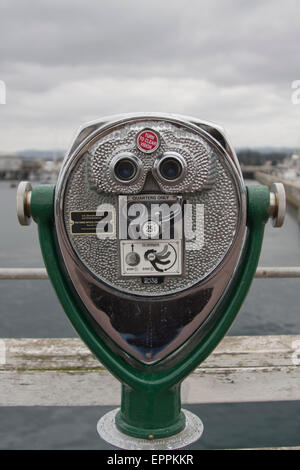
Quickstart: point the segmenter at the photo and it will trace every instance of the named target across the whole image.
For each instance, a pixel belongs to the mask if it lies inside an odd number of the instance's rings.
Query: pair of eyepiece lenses
[[[180,159],[170,156],[162,159],[157,166],[156,170],[160,179],[165,180],[170,182],[178,180],[181,176],[183,172],[183,165]],[[138,165],[134,160],[127,157],[123,157],[116,161],[113,169],[115,176],[118,180],[122,182],[127,183],[131,181],[136,177],[138,170]]]

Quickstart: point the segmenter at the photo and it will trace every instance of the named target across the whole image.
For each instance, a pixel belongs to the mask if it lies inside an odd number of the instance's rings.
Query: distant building
[[[32,152],[32,154],[25,155],[13,153],[12,154],[0,152],[0,180],[22,180],[48,182],[55,183],[62,163],[62,157],[58,157],[53,159],[50,158],[46,160],[45,158],[38,158],[36,152]]]
[[[22,158],[16,154],[10,154],[2,152],[1,154],[0,152],[0,179],[18,179],[21,177],[22,173]]]
[[[290,159],[290,163],[291,167],[297,170],[298,171],[300,171],[300,158],[298,154],[295,153],[291,155]]]
[[[42,165],[42,161],[35,158],[27,158],[27,157],[22,159],[22,179],[25,179],[30,181],[34,181],[39,180],[39,175]]]
[[[48,182],[55,183],[57,179],[60,169],[62,161],[60,159],[58,160],[47,160],[42,162],[41,166],[41,170],[39,174],[39,179],[44,182]]]
[[[294,153],[289,156],[285,158],[283,162],[277,166],[276,170],[273,171],[273,174],[277,175],[277,176],[282,178],[285,180],[295,181],[299,181],[300,175],[300,158],[298,154]]]

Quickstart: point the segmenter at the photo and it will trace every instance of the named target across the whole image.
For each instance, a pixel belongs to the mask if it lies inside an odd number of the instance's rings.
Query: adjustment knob
[[[272,183],[270,190],[270,210],[271,222],[273,226],[277,228],[282,226],[284,222],[286,209],[286,198],[284,186],[282,183]]]
[[[20,225],[26,226],[30,225],[31,221],[31,214],[30,203],[32,188],[31,184],[28,182],[22,181],[24,182],[20,182],[17,191],[17,214]]]

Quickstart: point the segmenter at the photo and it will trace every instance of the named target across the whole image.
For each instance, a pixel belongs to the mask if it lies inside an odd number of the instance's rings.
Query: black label
[[[70,231],[72,235],[87,235],[106,234],[108,235],[114,233],[114,226],[113,215],[112,211],[105,211],[100,212],[92,211],[70,211]]]

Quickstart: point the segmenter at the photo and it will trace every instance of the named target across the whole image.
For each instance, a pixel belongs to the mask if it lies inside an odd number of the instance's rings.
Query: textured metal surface
[[[137,359],[143,362],[151,363],[166,357],[184,343],[207,318],[228,287],[238,261],[245,240],[246,226],[246,201],[245,188],[234,158],[226,152],[226,141],[223,147],[198,127],[189,122],[170,119],[165,122],[159,117],[108,123],[90,138],[73,154],[68,155],[63,164],[56,189],[55,212],[57,235],[62,255],[71,280],[80,298],[96,323],[95,327],[104,342],[108,341],[102,331],[119,346],[118,352],[127,360]],[[165,276],[162,283],[143,283],[141,277],[121,277],[121,271],[118,239],[101,240],[95,235],[70,235],[70,215],[71,211],[96,210],[99,204],[109,204],[117,210],[119,192],[112,194],[110,184],[107,192],[99,191],[96,178],[92,171],[92,164],[97,150],[105,141],[108,145],[110,134],[119,142],[125,139],[123,133],[114,135],[124,125],[127,137],[129,128],[144,128],[155,121],[162,146],[172,129],[171,138],[176,140],[178,147],[182,138],[180,153],[184,158],[185,146],[197,152],[196,143],[204,142],[203,164],[207,170],[205,178],[195,172],[193,180],[180,181],[180,185],[185,185],[189,192],[176,192],[185,202],[201,208],[203,218],[197,233],[200,245],[196,250],[185,240],[182,276]],[[137,196],[150,193],[167,195],[149,170],[143,189]],[[144,154],[137,157],[155,161],[155,151],[150,154]],[[132,151],[127,141],[124,149],[118,144],[117,152]],[[195,211],[188,221],[188,226],[195,229]],[[105,153],[107,169],[111,168],[109,162],[114,156]],[[106,178],[104,159],[102,163],[104,185]],[[195,157],[200,166],[202,157]],[[202,188],[190,193],[191,188]],[[121,194],[127,194],[123,187]],[[102,175],[99,169],[98,178]]]
[[[155,160],[160,157],[163,152],[168,151],[180,152],[187,162],[187,170],[185,178],[177,184],[166,184],[159,180],[157,181],[162,191],[168,193],[183,193],[198,191],[210,187],[213,183],[216,171],[215,166],[215,156],[206,142],[196,134],[179,128],[172,124],[153,121],[146,121],[125,126],[110,133],[94,144],[89,150],[90,157],[89,162],[89,179],[91,187],[101,193],[115,193],[132,194],[141,192],[148,172],[153,172]],[[140,178],[129,186],[118,182],[111,176],[110,165],[112,159],[123,152],[130,152],[141,160],[143,167]],[[144,127],[149,127],[160,134],[160,145],[156,151],[150,154],[143,153],[136,147],[136,136]]]
[[[108,284],[125,292],[146,295],[163,295],[178,292],[193,285],[209,275],[221,262],[230,248],[234,238],[239,220],[239,197],[235,183],[226,166],[219,157],[216,166],[216,180],[211,189],[195,193],[187,193],[186,198],[190,204],[204,204],[204,244],[200,250],[185,250],[185,276],[178,278],[166,277],[164,283],[160,285],[142,285],[140,278],[125,279],[120,276],[119,243],[118,239],[112,240],[100,240],[95,235],[71,236],[70,232],[69,213],[74,210],[96,210],[100,204],[108,203],[113,205],[117,210],[117,195],[105,193],[99,193],[91,189],[86,183],[89,161],[89,154],[85,154],[74,169],[68,181],[65,196],[64,210],[65,226],[72,245],[83,264],[96,276]],[[195,226],[195,211],[194,216],[190,222],[190,226]]]
[[[157,119],[164,121],[180,122],[184,121],[189,123],[213,138],[218,144],[222,148],[226,151],[240,176],[242,178],[242,174],[238,160],[234,150],[223,128],[218,124],[207,121],[190,116],[181,115],[169,113],[159,113],[141,112],[139,113],[130,113],[107,116],[98,119],[85,124],[78,129],[67,153],[69,155],[82,148],[85,144],[86,140],[90,139],[102,129],[111,123],[117,121],[121,123],[130,120],[138,121],[153,120],[153,115]]]
[[[182,431],[170,437],[166,438],[149,440],[132,437],[123,433],[118,430],[115,424],[115,417],[119,409],[115,409],[104,415],[97,423],[97,431],[102,439],[118,448],[129,450],[166,450],[179,449],[191,444],[199,439],[203,433],[203,423],[196,415],[187,410],[181,410],[184,412],[186,419],[186,426]]]

